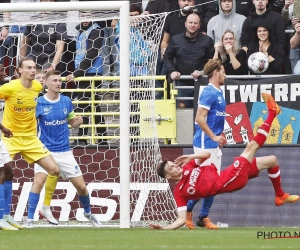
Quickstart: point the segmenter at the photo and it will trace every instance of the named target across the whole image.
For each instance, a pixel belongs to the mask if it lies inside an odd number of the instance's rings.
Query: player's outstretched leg
[[[277,104],[272,96],[273,95],[271,95],[267,93],[262,93],[262,97],[265,102],[268,109],[271,110],[275,111],[277,115],[281,113],[281,110],[278,104]]]
[[[268,169],[268,175],[272,183],[273,187],[275,191],[275,204],[276,206],[280,206],[286,203],[293,203],[299,200],[300,198],[298,195],[289,195],[288,193],[284,193],[284,192],[281,186],[281,180],[280,169],[278,165],[274,167]]]
[[[293,203],[299,200],[300,198],[298,195],[288,195],[290,194],[284,192],[281,185],[281,175],[277,157],[273,155],[269,156],[265,156],[254,158],[248,174],[248,179],[256,178],[261,171],[265,169],[267,169],[270,180],[274,189],[275,195],[275,204],[276,206],[280,206],[286,203]]]
[[[280,196],[276,196],[275,199],[275,204],[276,206],[280,206],[286,203],[293,203],[297,202],[300,198],[298,195],[289,195],[289,193],[284,193],[284,195],[279,197]]]
[[[262,93],[262,97],[265,101],[268,109],[268,115],[266,119],[262,125],[260,127],[257,132],[257,134],[254,138],[253,140],[260,146],[258,147],[262,147],[266,140],[271,127],[272,123],[274,119],[281,111],[280,107],[277,104],[274,100],[274,99],[271,95],[264,93]]]

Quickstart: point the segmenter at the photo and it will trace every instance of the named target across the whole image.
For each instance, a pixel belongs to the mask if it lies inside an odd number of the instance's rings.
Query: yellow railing
[[[90,144],[96,144],[96,140],[101,139],[118,139],[121,137],[118,135],[114,135],[96,136],[96,128],[102,127],[113,128],[119,128],[121,124],[95,124],[95,116],[101,115],[102,116],[119,116],[120,112],[113,111],[105,112],[96,112],[96,106],[99,104],[120,104],[120,100],[95,100],[95,93],[113,93],[120,92],[120,88],[95,88],[95,81],[119,81],[121,77],[117,76],[99,76],[95,77],[79,77],[74,79],[75,82],[84,81],[89,81],[91,84],[91,88],[85,89],[62,89],[62,92],[68,93],[85,92],[91,92],[91,101],[79,101],[81,100],[72,101],[73,104],[89,104],[91,107],[91,111],[82,113],[76,112],[77,115],[86,116],[91,116],[91,124],[82,124],[81,127],[84,128],[91,128],[90,134],[85,136],[70,136],[70,139],[85,139],[90,140]],[[130,77],[130,80],[164,80],[164,86],[161,88],[131,88],[130,91],[150,91],[163,92],[163,100],[167,101],[167,82],[165,76],[137,76],[133,77]],[[130,103],[139,103],[143,100],[131,100]],[[140,112],[130,112],[131,115],[140,115]],[[139,124],[130,124],[130,127],[139,127]],[[171,96],[174,100],[174,91],[171,91]],[[140,138],[140,136],[130,136],[130,138]],[[66,77],[62,77],[62,81],[66,81]],[[175,140],[175,138],[171,138],[169,139]]]

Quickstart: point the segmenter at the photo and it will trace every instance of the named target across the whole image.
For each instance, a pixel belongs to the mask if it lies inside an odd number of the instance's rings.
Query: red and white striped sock
[[[272,183],[273,187],[275,191],[275,195],[280,197],[284,195],[284,193],[281,186],[281,179],[279,166],[276,166],[276,167],[268,169],[268,175]]]

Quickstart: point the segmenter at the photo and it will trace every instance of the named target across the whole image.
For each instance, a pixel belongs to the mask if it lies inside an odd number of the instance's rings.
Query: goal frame
[[[51,2],[25,3],[1,3],[0,6],[1,12],[27,12],[34,11],[32,12],[41,11],[67,11],[102,10],[106,11],[113,10],[119,10],[120,16],[120,32],[119,36],[120,42],[120,125],[120,167],[119,165],[120,173],[120,228],[130,228],[130,148],[129,133],[130,129],[129,108],[129,74],[130,70],[129,55],[129,42],[130,44],[129,35],[130,31],[129,26],[129,1],[88,1],[86,2],[77,2],[75,5],[74,2],[58,2],[54,4]]]

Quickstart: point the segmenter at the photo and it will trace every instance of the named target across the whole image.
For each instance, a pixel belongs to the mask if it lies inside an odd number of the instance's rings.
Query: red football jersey
[[[219,177],[217,170],[214,164],[207,166],[200,166],[196,164],[195,160],[192,160],[181,168],[183,169],[181,180],[176,184],[174,191],[174,197],[177,205],[178,211],[186,210],[187,202],[190,200],[200,199],[201,198],[208,197],[212,187],[216,181]]]

